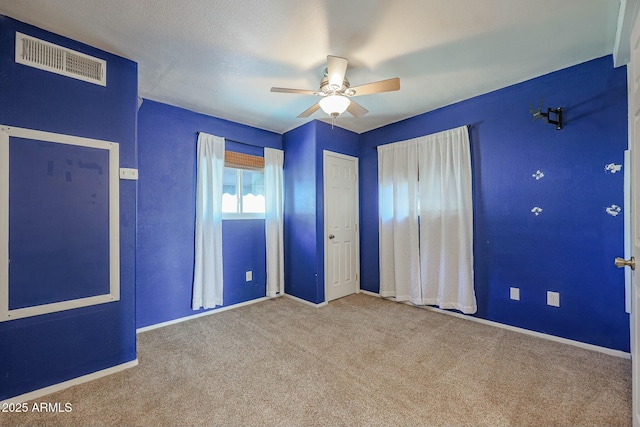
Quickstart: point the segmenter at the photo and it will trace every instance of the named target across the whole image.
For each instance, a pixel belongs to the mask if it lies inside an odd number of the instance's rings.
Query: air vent
[[[58,46],[36,38],[17,32],[16,35],[16,46],[15,61],[18,63],[70,77],[103,86],[106,86],[106,61],[86,55],[82,53]]]

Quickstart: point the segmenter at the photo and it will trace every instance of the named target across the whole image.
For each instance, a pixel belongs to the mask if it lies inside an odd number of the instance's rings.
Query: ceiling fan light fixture
[[[333,117],[337,117],[338,116],[346,111],[350,104],[350,99],[342,95],[334,94],[326,96],[319,101],[320,106],[325,113]]]
[[[327,66],[324,70],[324,75],[320,82],[319,90],[306,90],[286,88],[272,87],[271,92],[302,94],[307,95],[311,94],[322,97],[319,101],[299,115],[298,118],[308,118],[320,108],[332,118],[332,127],[336,118],[346,111],[356,118],[360,118],[369,112],[356,102],[350,100],[351,97],[386,92],[396,91],[400,89],[400,81],[398,77],[351,87],[346,75],[348,60],[344,58],[327,55]]]

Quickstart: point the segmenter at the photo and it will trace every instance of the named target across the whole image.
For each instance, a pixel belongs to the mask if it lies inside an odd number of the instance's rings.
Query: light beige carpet
[[[364,295],[358,294],[334,301],[319,310],[283,297],[138,334],[140,366],[41,398],[37,402],[71,402],[73,412],[52,414],[0,414],[1,426],[88,426],[92,425],[139,426],[360,426],[622,426],[631,424],[631,361]]]

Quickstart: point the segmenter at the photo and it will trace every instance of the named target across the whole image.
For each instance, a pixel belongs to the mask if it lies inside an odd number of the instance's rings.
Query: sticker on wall
[[[619,172],[622,168],[622,165],[620,165],[613,163],[612,163],[605,165],[605,167],[604,168],[606,172],[611,173],[615,173]]]
[[[532,211],[530,212],[534,213],[535,216],[538,216],[543,210],[543,209],[537,206],[536,206],[530,210]]]
[[[532,178],[533,177],[537,180],[539,180],[545,176],[543,172],[541,170],[537,170],[536,173],[532,174]]]
[[[620,214],[622,209],[621,208],[620,206],[613,204],[609,207],[608,207],[605,209],[607,213],[608,214],[615,217],[616,216]]]

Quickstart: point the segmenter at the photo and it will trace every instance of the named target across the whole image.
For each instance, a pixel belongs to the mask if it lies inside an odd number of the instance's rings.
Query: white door
[[[633,260],[640,256],[640,124],[640,20],[636,17],[630,40],[631,59],[628,66],[629,138],[629,147],[631,154],[631,235],[631,252],[632,258],[628,262],[617,258],[616,262],[618,266],[625,264],[634,269]],[[640,331],[640,275],[633,272],[632,277],[631,338],[631,355],[632,361],[633,427],[640,427],[640,381],[639,374],[640,340],[638,335]]]
[[[324,162],[324,184],[325,278],[325,300],[330,301],[359,291],[359,245],[358,222],[359,215],[358,204],[358,158],[331,152],[325,150],[323,158]]]

